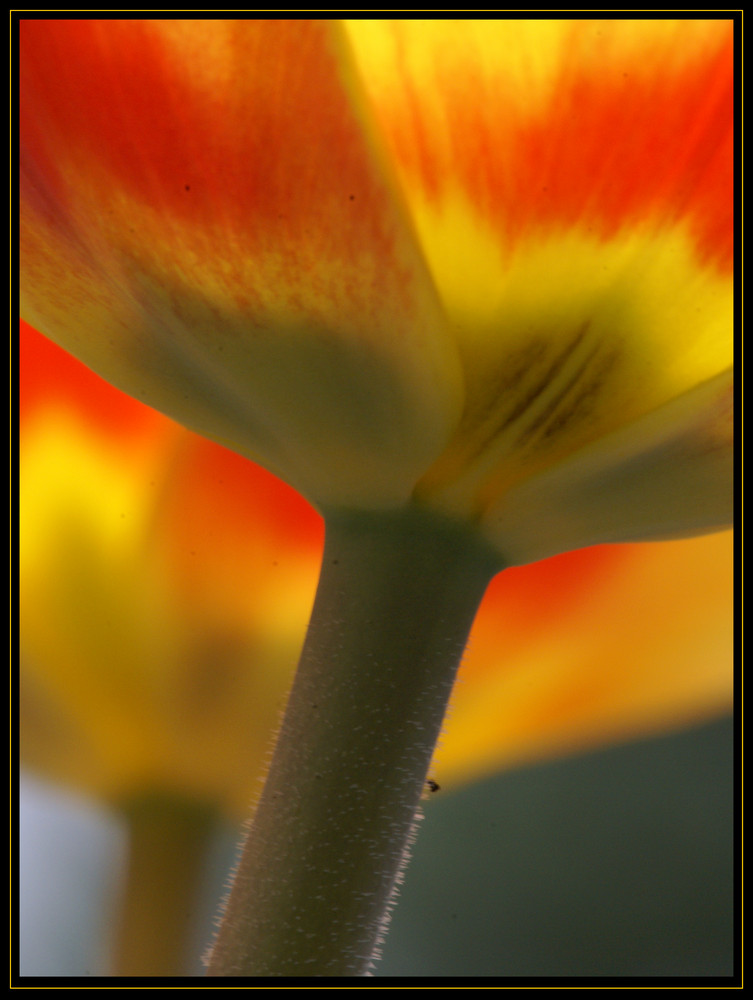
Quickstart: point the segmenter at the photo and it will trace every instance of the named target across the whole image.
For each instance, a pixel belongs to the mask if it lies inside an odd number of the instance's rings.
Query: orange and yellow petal
[[[732,130],[733,98],[732,21],[720,20],[412,20],[348,22],[348,30],[373,108],[390,147],[427,260],[463,358],[467,403],[452,443],[417,485],[417,497],[453,513],[489,521],[506,502],[507,493],[604,437],[637,422],[730,368],[732,353]],[[628,523],[624,537],[634,537],[641,525]]]
[[[721,18],[704,20],[634,19],[515,19],[350,21],[347,28],[370,99],[389,143],[441,291],[450,309],[472,280],[487,286],[475,305],[492,317],[500,277],[499,260],[533,237],[574,229],[605,241],[622,230],[643,227],[656,233],[683,220],[700,258],[723,270],[732,267],[730,180],[733,21]],[[457,247],[452,256],[466,268],[462,279],[454,276],[449,243],[442,244],[439,229],[453,220],[453,212],[461,213],[480,260],[488,264],[480,273],[468,265]]]
[[[25,317],[119,386],[183,422],[284,473],[300,490],[324,503],[367,502],[375,506],[404,502],[420,472],[442,449],[457,418],[461,392],[457,353],[368,115],[338,23],[301,20],[41,20],[22,21],[20,60],[21,265]]]
[[[588,749],[610,742],[653,734],[716,718],[730,711],[733,694],[733,554],[731,533],[673,542],[593,547],[503,572],[492,583],[475,622],[432,773],[447,785],[489,774],[503,766],[512,766]]]
[[[526,20],[264,21],[25,21],[22,26],[21,138],[22,272],[31,317],[44,329],[134,394],[278,472],[323,507],[375,508],[415,501],[488,526],[520,491],[623,429],[638,441],[647,419],[650,425],[730,368],[732,317],[732,20]],[[681,521],[700,531],[722,522],[728,505],[710,511],[687,494]],[[684,441],[676,479],[686,482],[688,455],[702,455],[707,428],[694,443],[674,424],[666,430]],[[622,537],[633,538],[643,529],[640,519],[626,524]],[[702,461],[690,479],[709,474]]]

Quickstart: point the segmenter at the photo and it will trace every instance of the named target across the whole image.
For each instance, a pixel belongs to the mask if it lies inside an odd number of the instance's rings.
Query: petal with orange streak
[[[657,733],[719,716],[730,711],[733,691],[732,540],[730,533],[672,542],[596,547],[558,556],[544,562],[504,571],[492,584],[477,616],[432,774],[451,783],[491,773],[499,768],[592,748],[603,743]]]
[[[395,191],[390,167],[379,150],[338,23],[301,20],[68,20],[22,20],[20,53],[21,267],[24,313],[31,322],[120,387],[202,432],[285,473],[285,478],[318,502],[388,504],[404,501],[420,471],[443,447],[457,416],[461,392],[457,357],[415,239]]]
[[[452,512],[483,516],[511,490],[624,426],[632,425],[728,369],[732,355],[732,155],[733,93],[732,20],[412,20],[348,22],[348,30],[372,105],[395,160],[432,274],[459,342],[466,380],[466,407],[453,442],[418,485],[417,495]]]

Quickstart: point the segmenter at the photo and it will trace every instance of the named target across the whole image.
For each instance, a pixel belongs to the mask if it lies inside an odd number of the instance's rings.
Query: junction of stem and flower
[[[467,527],[413,507],[395,512],[325,514],[327,529],[322,571],[311,623],[265,787],[254,817],[209,966],[209,976],[368,976],[389,916],[389,910],[412,837],[417,810],[455,676],[474,617],[489,580],[502,567],[498,556]]]

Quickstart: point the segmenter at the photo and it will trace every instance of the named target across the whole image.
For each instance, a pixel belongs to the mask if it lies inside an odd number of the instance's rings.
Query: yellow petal
[[[730,370],[702,384],[627,427],[614,432],[510,492],[485,512],[484,528],[512,565],[590,544],[619,541],[674,538],[720,530],[733,523],[732,374]]]
[[[148,437],[125,443],[74,402],[40,405],[24,419],[22,441],[19,589],[22,672],[20,710],[21,756],[26,764],[49,777],[115,804],[152,792],[178,795],[208,803],[236,818],[244,815],[255,792],[301,644],[315,586],[322,540],[319,520],[298,496],[251,463],[162,420]]]

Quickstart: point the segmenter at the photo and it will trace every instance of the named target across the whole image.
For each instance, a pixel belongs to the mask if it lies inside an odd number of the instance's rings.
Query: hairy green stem
[[[311,623],[265,787],[255,814],[210,961],[209,976],[358,976],[370,973],[413,831],[415,817],[457,669],[475,613],[491,576],[500,569],[499,558],[465,526],[411,508],[397,512],[366,514],[329,512],[322,571]]]

